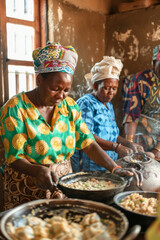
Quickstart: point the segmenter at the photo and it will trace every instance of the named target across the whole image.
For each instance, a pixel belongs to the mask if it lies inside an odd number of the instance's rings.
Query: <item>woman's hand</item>
[[[114,173],[118,175],[123,177],[126,176],[133,176],[135,178],[137,185],[138,186],[142,186],[143,178],[143,177],[142,173],[138,171],[133,168],[119,168],[115,169]]]
[[[46,166],[34,164],[30,163],[28,160],[24,159],[21,159],[17,160],[11,164],[11,167],[17,171],[18,171],[21,173],[23,173],[32,177],[36,180],[35,181],[36,186],[44,190],[48,189],[53,192],[56,187],[56,182],[58,181],[58,177],[56,175],[53,170]]]
[[[122,145],[118,146],[118,147],[116,151],[116,154],[117,152],[120,158],[131,155],[133,152],[133,150],[132,149]]]
[[[150,158],[155,159],[155,156],[153,152],[145,152],[146,156]]]
[[[129,142],[127,146],[133,150],[133,152],[138,153],[136,152],[140,153],[144,153],[144,150],[142,146],[133,142]]]
[[[36,182],[36,186],[44,190],[50,189],[48,190],[53,191],[54,191],[56,187],[56,184],[58,180],[58,178],[54,172],[52,170],[45,166],[40,166],[39,169],[39,171],[37,171]]]
[[[158,149],[153,149],[151,152],[155,155],[155,159],[159,161],[160,161],[160,151],[156,150]]]

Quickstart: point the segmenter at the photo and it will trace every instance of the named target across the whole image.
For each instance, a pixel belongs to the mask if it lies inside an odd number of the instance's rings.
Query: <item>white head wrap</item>
[[[99,62],[94,65],[91,70],[91,73],[87,73],[85,76],[85,78],[87,81],[89,88],[89,89],[93,89],[93,84],[98,81],[108,78],[115,78],[119,80],[119,76],[122,69],[123,65],[120,59],[116,59],[113,57],[108,56],[104,56],[102,61]]]

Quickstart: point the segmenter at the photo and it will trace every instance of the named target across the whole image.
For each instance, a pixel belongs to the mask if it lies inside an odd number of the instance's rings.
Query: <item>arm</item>
[[[105,140],[101,138],[94,134],[93,135],[96,141],[101,148],[105,150],[113,150],[111,151],[115,150],[113,148],[113,142]],[[116,145],[115,148],[117,145],[116,143]]]
[[[125,123],[124,124],[124,131],[125,137],[128,141],[133,142],[134,142],[134,137],[136,132],[137,124],[136,122],[127,122]]]
[[[90,145],[83,149],[84,153],[97,164],[101,165],[102,166],[111,172],[113,171],[113,170],[117,165],[99,145],[95,142],[94,142],[90,144]],[[137,186],[142,185],[143,179],[143,175],[139,172],[134,169],[128,168],[121,168],[123,169],[118,168],[116,169],[115,169],[114,173],[119,175],[122,176],[127,176],[125,175],[131,176],[135,175],[134,176],[137,182]]]
[[[117,154],[118,152],[119,157],[121,158],[132,154],[133,152],[131,148],[125,146],[124,142],[125,142],[129,143],[128,142],[127,140],[122,143],[122,141],[120,139],[122,137],[118,137],[119,139],[119,142],[117,138],[117,143],[112,143],[114,142],[104,140],[100,138],[94,134],[95,139],[96,141],[102,149],[106,150],[115,151]],[[123,145],[119,145],[120,142]],[[126,140],[123,138],[122,138],[122,139]]]
[[[117,166],[117,165],[108,155],[96,142],[91,143],[88,147],[87,147],[83,149],[82,149],[87,156],[91,159],[97,164],[107,169],[111,172],[112,172],[113,168]]]
[[[134,143],[134,139],[136,131],[137,125],[137,123],[135,122],[131,122],[129,123],[125,123],[124,126],[124,131],[125,135],[126,143],[123,144],[131,148],[135,152],[144,152],[144,150],[142,146],[138,144]],[[158,140],[156,147],[150,152],[146,152],[146,155],[151,158],[154,159],[156,157],[158,159],[160,159],[160,143]],[[128,139],[128,143],[127,141]]]
[[[132,150],[131,149],[134,151],[130,152],[128,150],[128,155],[129,155],[134,152],[144,152],[144,150],[142,146],[131,141],[124,138],[120,136],[118,136],[117,142],[122,144],[123,145],[127,147],[127,149],[128,149]],[[121,150],[121,148],[118,149]]]

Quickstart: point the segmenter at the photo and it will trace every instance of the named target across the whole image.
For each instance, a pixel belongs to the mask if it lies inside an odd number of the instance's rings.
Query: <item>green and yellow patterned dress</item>
[[[59,171],[57,167],[58,174],[56,175],[61,176],[71,172],[71,167],[68,163],[71,157],[74,153],[75,149],[83,149],[92,143],[95,139],[82,119],[80,110],[77,104],[72,98],[68,97],[61,102],[58,106],[55,106],[54,113],[52,119],[51,126],[46,122],[33,103],[29,99],[23,91],[10,99],[2,108],[0,112],[0,134],[4,145],[6,164],[4,171],[4,195],[5,209],[11,208],[24,202],[42,198],[46,198],[46,192],[36,187],[32,178],[30,177],[15,171],[10,166],[10,164],[19,159],[23,158],[34,164],[61,166]],[[64,163],[64,171],[63,168],[61,163]]]

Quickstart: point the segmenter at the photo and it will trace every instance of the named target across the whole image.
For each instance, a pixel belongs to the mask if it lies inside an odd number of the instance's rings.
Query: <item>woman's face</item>
[[[37,77],[37,84],[39,88],[40,96],[41,99],[39,100],[46,106],[52,106],[57,105],[65,99],[68,95],[71,89],[73,76],[70,74],[62,72],[56,72],[52,73],[49,73],[45,75],[45,79],[40,73]]]
[[[115,79],[109,78],[99,82],[95,82],[94,87],[96,93],[96,97],[100,100],[98,101],[105,102],[110,102],[116,94],[118,89],[119,82],[118,79],[114,78]]]

